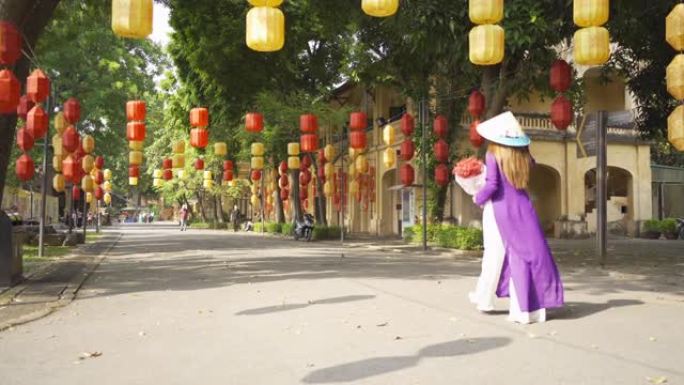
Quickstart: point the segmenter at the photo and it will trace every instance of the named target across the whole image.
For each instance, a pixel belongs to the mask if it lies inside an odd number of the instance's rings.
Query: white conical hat
[[[512,147],[522,147],[529,146],[531,142],[530,138],[525,134],[515,116],[510,112],[505,112],[477,125],[477,131],[481,136],[490,141],[499,144]]]

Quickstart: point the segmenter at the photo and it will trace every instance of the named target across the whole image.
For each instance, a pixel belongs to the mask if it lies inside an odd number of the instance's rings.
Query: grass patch
[[[442,247],[463,250],[479,250],[483,249],[483,240],[482,231],[478,229],[464,227],[452,226],[428,225],[427,232],[427,242]],[[416,226],[405,228],[403,236],[405,241],[414,244],[418,244],[422,243],[423,229],[421,225],[414,225]]]

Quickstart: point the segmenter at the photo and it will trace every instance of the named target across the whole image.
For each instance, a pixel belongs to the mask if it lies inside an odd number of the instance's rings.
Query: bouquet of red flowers
[[[470,195],[474,195],[484,186],[485,180],[485,174],[486,167],[480,160],[474,157],[470,157],[461,160],[457,163],[453,170],[456,182],[461,186],[466,193]]]

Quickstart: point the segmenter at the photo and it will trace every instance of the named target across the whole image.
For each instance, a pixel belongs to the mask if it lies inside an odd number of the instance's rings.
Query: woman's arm
[[[499,188],[500,181],[499,174],[499,170],[498,165],[495,158],[492,154],[487,153],[486,158],[486,162],[487,172],[484,186],[475,196],[474,200],[477,205],[482,206],[488,201],[489,201]]]

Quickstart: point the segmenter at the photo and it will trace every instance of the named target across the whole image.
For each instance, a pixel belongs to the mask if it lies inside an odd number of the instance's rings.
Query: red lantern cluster
[[[32,102],[37,103],[41,103],[46,100],[49,95],[50,91],[50,81],[42,70],[36,69],[27,79],[26,88],[26,92],[27,96]]]
[[[401,130],[405,137],[405,138],[400,147],[400,159],[408,163],[412,160],[415,154],[415,145],[411,137],[412,137],[415,127],[415,119],[408,113],[401,118]],[[402,184],[407,187],[412,185],[414,183],[415,173],[412,164],[406,163],[400,168],[400,179]],[[436,131],[442,131],[446,132],[446,127],[440,126],[439,128],[435,127]],[[439,123],[441,126],[442,122]]]
[[[19,103],[17,107],[17,113],[18,117],[25,121],[27,118],[28,113],[35,105],[35,103],[29,99],[29,97],[25,95],[24,95],[20,97]]]
[[[207,128],[209,124],[209,114],[208,109],[200,107],[201,108],[193,108],[190,112],[190,123],[193,128],[190,134],[190,143],[192,147],[202,150],[206,148],[209,142],[209,136]]]
[[[288,201],[290,193],[289,188],[288,164],[287,161],[282,161],[279,166],[278,170],[280,177],[279,176],[280,197],[282,201]]]
[[[234,178],[233,163],[231,160],[225,160],[223,163],[223,181],[227,183],[227,182],[231,182]]]
[[[76,124],[80,120],[81,114],[81,107],[80,103],[77,98],[71,98],[67,99],[63,106],[63,111],[64,117],[67,122],[71,124]]]
[[[350,147],[357,150],[364,150],[367,145],[367,136],[365,131],[368,126],[367,115],[363,112],[353,112],[350,116],[350,120],[349,125],[350,131],[349,135]]]
[[[203,159],[199,158],[197,158],[194,164],[195,170],[199,171],[203,171],[205,167],[205,164]]]
[[[131,152],[129,156],[129,161],[138,157],[137,161],[141,159],[141,148],[146,136],[146,126],[145,122],[146,116],[146,103],[141,100],[132,100],[127,102],[125,107],[127,120],[127,126],[126,128],[127,138]],[[139,178],[139,165],[136,161],[136,164],[129,164],[129,178]],[[137,175],[132,175],[131,170],[138,170],[132,173]],[[131,184],[135,184],[137,182],[130,182]]]
[[[22,42],[20,34],[14,24],[4,21],[0,21],[0,65],[12,66],[19,58],[21,54],[21,44]],[[16,114],[20,99],[20,93],[21,85],[11,70],[5,69],[0,72],[0,114]]]
[[[476,129],[478,124],[484,113],[486,108],[486,103],[485,96],[478,90],[473,90],[470,95],[468,101],[468,111],[472,119],[469,132],[469,139],[473,147],[478,148],[484,144],[484,139],[479,134]]]
[[[449,161],[449,145],[446,140],[448,132],[448,122],[445,116],[438,115],[435,120],[433,130],[434,134],[437,136],[437,140],[434,145],[433,150],[435,158],[438,163],[434,171],[435,183],[442,187],[446,186],[449,182],[448,168],[446,165]],[[444,172],[446,169],[446,175]]]
[[[169,181],[173,179],[173,160],[169,158],[165,158],[162,162],[162,166],[163,172],[162,176],[165,181]]]
[[[555,127],[560,130],[566,130],[572,122],[574,114],[572,104],[563,94],[568,91],[572,83],[572,69],[566,61],[558,59],[551,66],[549,78],[549,83],[552,89],[558,93],[558,95],[552,104],[551,109],[551,120]]]
[[[302,152],[307,152],[311,153],[316,151],[318,148],[318,134],[317,136],[318,125],[316,116],[312,114],[305,114],[300,116],[300,129],[301,133],[300,142],[300,148]]]
[[[16,113],[20,98],[20,90],[21,86],[18,80],[12,72],[6,69],[0,71],[0,114],[12,114]]]

